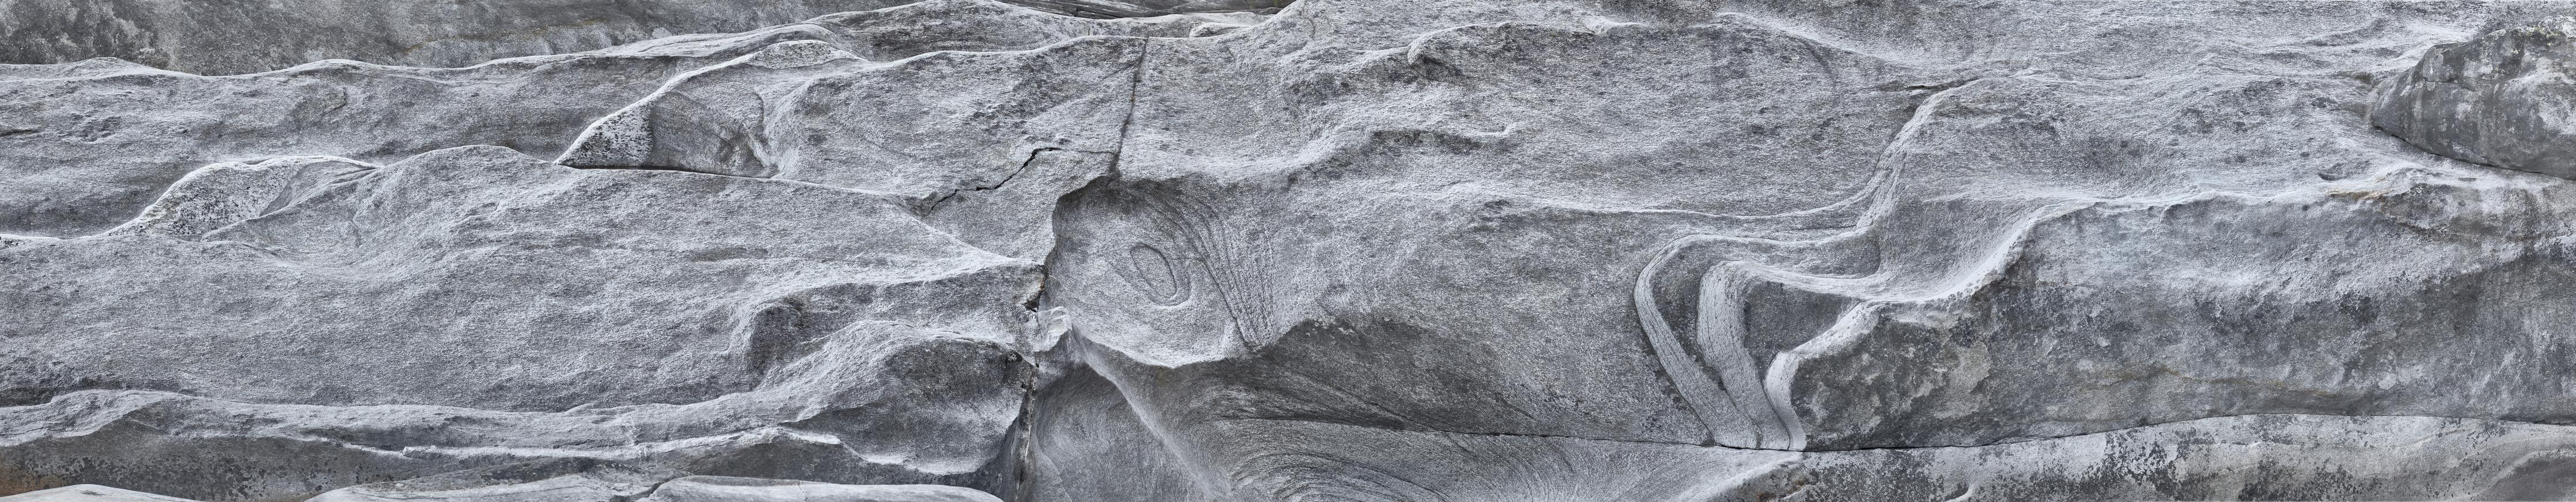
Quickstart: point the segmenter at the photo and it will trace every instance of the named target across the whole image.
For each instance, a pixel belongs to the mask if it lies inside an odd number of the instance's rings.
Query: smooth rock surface
[[[0,493],[93,483],[203,500],[793,500],[1227,501],[2540,500],[2576,498],[2576,310],[2576,181],[2563,176],[2566,2],[1307,0],[1288,5],[1093,1],[1055,13],[985,0],[938,0],[607,46],[657,18],[602,24],[598,45],[506,39],[433,53],[463,59],[552,51],[443,70],[327,60],[264,73],[205,77],[110,59],[0,66]],[[175,62],[309,57],[242,46],[163,45]],[[444,29],[395,10],[366,20],[414,29]],[[1256,11],[1091,19],[1177,9]]]

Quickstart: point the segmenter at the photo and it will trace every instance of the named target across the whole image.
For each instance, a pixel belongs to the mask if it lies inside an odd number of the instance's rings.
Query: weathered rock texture
[[[84,482],[205,501],[883,501],[2576,500],[2576,155],[2576,48],[2566,2],[1393,0],[1053,2],[937,0],[908,4],[657,2],[356,5],[312,0],[210,7],[97,0],[26,0],[0,9],[15,65],[0,66],[0,492],[74,498]]]

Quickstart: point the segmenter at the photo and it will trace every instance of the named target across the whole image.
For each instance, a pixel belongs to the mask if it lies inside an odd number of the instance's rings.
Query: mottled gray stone
[[[753,29],[436,70],[329,61],[264,73],[208,78],[111,60],[1,67],[0,194],[0,490],[94,483],[222,502],[321,497],[517,500],[560,489],[586,500],[1011,500],[1015,501],[1952,500],[2526,500],[2568,498],[2576,456],[2576,331],[2576,180],[2527,172],[2554,157],[2557,43],[2526,27],[2565,24],[2566,2],[1306,0],[1269,12],[1088,20],[983,0],[937,0]],[[1107,9],[1220,8],[1163,1]]]

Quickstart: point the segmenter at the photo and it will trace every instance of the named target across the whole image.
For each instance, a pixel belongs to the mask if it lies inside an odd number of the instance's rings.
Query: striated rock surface
[[[2576,236],[2576,184],[2564,162],[2568,2],[1621,1],[925,2],[899,5],[574,3],[223,6],[164,23],[174,4],[31,0],[0,10],[0,28],[31,34],[0,69],[0,493],[241,501],[1196,501],[2565,500],[2576,492]],[[133,62],[78,56],[150,49]]]

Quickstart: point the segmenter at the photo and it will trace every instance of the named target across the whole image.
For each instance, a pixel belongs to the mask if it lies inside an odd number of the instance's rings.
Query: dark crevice
[[[1939,92],[1966,85],[1986,77],[1966,77],[1933,84],[1901,84],[1893,82],[1880,85],[1876,90],[1887,91],[1920,91]]]
[[[1042,354],[1038,351],[1036,338],[1043,335],[1046,325],[1041,310],[1044,306],[1053,254],[1051,249],[1045,260],[1037,264],[1037,287],[1020,306],[1028,313],[1027,334],[1017,348],[1026,376],[1018,382],[1022,394],[1017,416],[1011,427],[1010,436],[1012,440],[1010,483],[1006,495],[1011,501],[1025,501],[1031,492],[1030,468],[1035,459],[1035,427],[1038,387],[1044,369],[1040,361]]]
[[[1014,170],[992,184],[975,186],[961,191],[987,191],[1000,188],[1006,185],[1012,180],[1026,172],[1038,157],[1045,152],[1063,150],[1057,147],[1042,147],[1029,152],[1024,159]],[[949,195],[953,195],[959,191],[951,191]]]
[[[1021,307],[1025,310],[1032,313],[1039,312],[1042,308],[1050,271],[1047,263],[1041,263],[1036,266],[1038,277],[1038,287],[1028,298],[1021,303]]]
[[[1178,14],[1245,12],[1267,15],[1274,14],[1291,4],[1293,0],[1241,0],[1215,1],[1133,0],[1121,2],[1107,2],[1096,0],[1004,0],[1005,2],[1053,14],[1090,19],[1142,18]]]
[[[726,173],[705,171],[685,167],[667,166],[634,165],[626,166],[608,166],[586,165],[584,166],[569,166],[577,169],[600,170],[630,170],[679,172],[708,175],[753,179],[771,179],[766,177],[754,176],[746,176]]]
[[[1011,482],[1009,490],[1012,500],[1025,500],[1030,492],[1030,468],[1035,459],[1034,438],[1037,385],[1041,369],[1035,356],[1023,356],[1022,361],[1028,376],[1019,382],[1022,396],[1018,415],[1012,427],[1011,436],[1015,444],[1011,451],[1012,463]]]
[[[963,193],[989,191],[1005,187],[1013,180],[1026,173],[1040,156],[1047,152],[1064,151],[1082,153],[1105,154],[1114,154],[1114,152],[1106,152],[1083,150],[1059,147],[1039,147],[1031,150],[1019,165],[1001,179],[988,184],[972,186],[964,189],[954,190],[943,193],[925,202],[920,212],[927,213],[934,211],[948,200]]]
[[[1062,231],[1068,210],[1081,195],[1120,178],[1120,165],[1137,111],[1138,96],[1144,83],[1144,74],[1152,42],[1150,38],[1141,43],[1138,57],[1132,67],[1126,114],[1119,125],[1118,136],[1111,151],[1101,152],[1049,147],[1032,150],[1013,174],[983,189],[999,188],[1027,169],[1042,152],[1062,150],[1111,155],[1110,162],[1105,172],[1058,196],[1047,220],[1054,243],[1038,264],[1038,287],[1021,306],[1030,313],[1030,339],[1021,344],[1028,375],[1021,383],[1023,397],[1012,434],[1016,441],[1012,455],[1015,460],[1010,500],[1025,501],[1031,494],[1028,487],[1030,465],[1035,459],[1036,439],[1034,435],[1039,380],[1043,374],[1035,338],[1048,328],[1041,312],[1053,303],[1049,299],[1053,265],[1060,262],[1059,255],[1072,238]],[[935,208],[939,201],[933,201],[930,207]]]
[[[1117,139],[1111,153],[1114,157],[1110,167],[1112,173],[1117,172],[1126,144],[1132,135],[1132,126],[1138,113],[1139,96],[1145,82],[1145,73],[1151,60],[1151,51],[1154,39],[1145,37],[1139,44],[1138,55],[1131,71],[1131,79],[1126,104],[1126,113],[1120,124]]]

